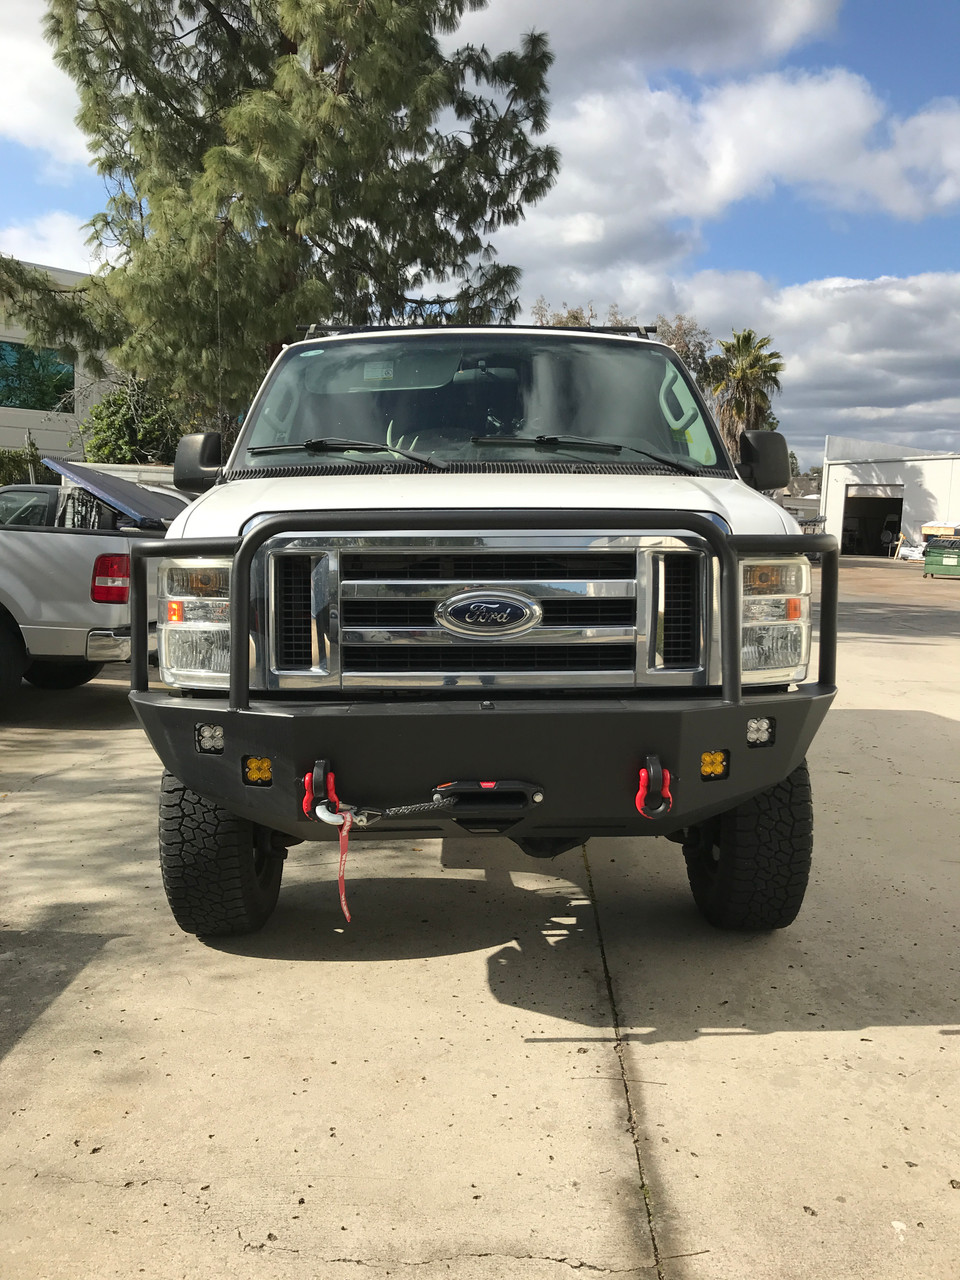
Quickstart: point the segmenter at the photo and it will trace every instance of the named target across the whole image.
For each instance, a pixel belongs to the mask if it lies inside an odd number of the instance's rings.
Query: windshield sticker
[[[364,381],[385,381],[392,380],[394,375],[394,361],[369,361],[364,363]]]

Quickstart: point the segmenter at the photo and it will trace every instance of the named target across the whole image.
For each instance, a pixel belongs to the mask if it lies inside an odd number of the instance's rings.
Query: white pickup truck
[[[176,520],[164,542],[142,543],[134,552],[132,703],[166,768],[160,807],[160,857],[167,897],[180,927],[203,936],[259,929],[275,907],[287,847],[308,840],[391,839],[454,835],[507,836],[529,855],[548,858],[592,836],[663,835],[682,844],[694,900],[708,921],[721,928],[770,930],[791,923],[802,903],[812,856],[812,806],[804,755],[835,694],[837,547],[832,537],[806,535],[764,492],[789,482],[787,442],[778,433],[747,432],[735,467],[692,380],[672,350],[637,333],[492,327],[323,332],[286,348],[270,371],[225,465],[217,435],[186,437],[179,445],[174,482],[203,495]],[[167,691],[149,689],[147,678],[147,583],[157,586],[159,665]],[[812,649],[814,577],[807,553],[822,554],[819,677],[807,681]]]
[[[0,691],[5,705],[24,679],[41,688],[69,689],[94,678],[106,662],[130,659],[129,573],[131,541],[143,538],[159,538],[186,501],[181,495],[160,493],[89,468],[47,461],[47,465],[63,473],[68,482],[64,486],[22,485],[0,488]]]

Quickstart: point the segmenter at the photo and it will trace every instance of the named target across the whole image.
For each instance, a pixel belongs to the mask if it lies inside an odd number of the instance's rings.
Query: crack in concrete
[[[122,1181],[96,1178],[86,1178],[76,1177],[64,1172],[51,1170],[41,1171],[15,1162],[4,1167],[3,1173],[18,1172],[39,1180],[64,1181],[76,1186],[95,1186],[117,1190],[133,1189],[155,1183],[162,1183],[175,1188],[183,1194],[190,1194],[185,1183],[174,1178],[156,1176],[148,1178],[126,1179]]]
[[[619,1065],[620,1077],[626,1103],[629,1131],[634,1145],[641,1190],[646,1210],[647,1224],[655,1262],[657,1280],[665,1280],[660,1250],[654,1223],[652,1201],[643,1166],[640,1131],[636,1111],[633,1102],[624,1050],[625,1043],[605,949],[598,905],[586,844],[581,847],[587,882],[587,891],[593,911],[601,961],[610,1009],[614,1036],[614,1051]]]
[[[365,1267],[396,1267],[417,1268],[467,1260],[490,1259],[501,1259],[515,1261],[533,1261],[554,1263],[566,1266],[573,1270],[580,1270],[604,1276],[640,1276],[653,1271],[654,1267],[642,1266],[623,1268],[610,1268],[564,1257],[541,1255],[519,1255],[496,1252],[465,1253],[413,1261],[408,1260],[394,1261],[376,1261],[346,1257],[324,1258],[319,1260],[328,1265],[338,1264]],[[245,1248],[270,1248],[275,1246],[257,1246],[245,1245]]]

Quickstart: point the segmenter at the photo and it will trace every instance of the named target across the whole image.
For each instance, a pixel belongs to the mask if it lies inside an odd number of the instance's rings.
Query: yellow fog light
[[[266,757],[246,756],[243,760],[244,781],[249,785],[269,786],[272,782],[272,760]]]
[[[729,752],[725,750],[709,751],[701,753],[700,771],[702,779],[715,779],[724,778],[728,775],[729,765]]]

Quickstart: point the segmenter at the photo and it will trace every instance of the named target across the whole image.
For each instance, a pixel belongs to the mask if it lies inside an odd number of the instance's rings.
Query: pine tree
[[[105,209],[91,224],[92,241],[106,265],[75,289],[65,290],[12,260],[0,260],[0,292],[35,337],[72,355],[105,351],[114,364],[202,409],[234,415],[244,407],[270,359],[301,323],[480,322],[516,316],[519,270],[497,260],[490,237],[550,190],[560,162],[553,147],[533,143],[547,125],[546,75],[553,59],[544,35],[529,33],[518,49],[494,56],[484,47],[448,48],[465,10],[483,8],[487,0],[48,0],[46,30],[60,65],[73,77],[80,94],[79,121],[110,194]]]

